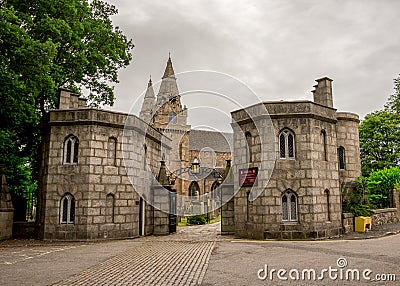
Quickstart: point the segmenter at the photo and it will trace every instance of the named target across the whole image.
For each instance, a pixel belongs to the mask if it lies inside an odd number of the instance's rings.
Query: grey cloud
[[[220,71],[234,76],[244,81],[264,100],[310,98],[314,79],[324,76],[328,76],[334,79],[335,108],[358,113],[362,116],[374,110],[381,108],[393,88],[392,80],[400,73],[399,37],[400,23],[397,13],[400,9],[400,1],[310,1],[306,0],[292,1],[200,1],[142,1],[112,0],[121,12],[112,19],[128,35],[133,38],[136,46],[133,52],[134,59],[130,67],[120,72],[121,83],[116,87],[116,98],[115,109],[126,111],[144,90],[150,73],[155,81],[161,78],[169,52],[171,51],[175,72],[203,69]]]

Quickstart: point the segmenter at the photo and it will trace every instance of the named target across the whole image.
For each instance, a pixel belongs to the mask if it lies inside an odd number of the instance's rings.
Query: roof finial
[[[148,87],[151,87],[152,85],[152,83],[151,74],[150,77],[148,84]]]

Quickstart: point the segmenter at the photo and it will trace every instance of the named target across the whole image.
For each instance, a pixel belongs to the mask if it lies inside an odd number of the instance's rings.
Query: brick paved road
[[[151,237],[146,237],[130,240],[85,243],[79,242],[65,243],[57,242],[53,243],[28,240],[19,240],[0,242],[0,285],[66,285],[195,285],[201,282],[206,272],[210,256],[216,242],[223,239],[218,235],[220,223],[210,225],[184,227],[178,228],[178,233],[169,236]]]
[[[211,253],[215,245],[215,241],[224,239],[218,234],[220,229],[220,223],[210,224],[212,225],[199,226],[179,227],[177,233],[169,236],[148,237],[139,238],[146,243],[138,246],[109,259],[86,270],[54,285],[169,285],[195,285],[201,283],[206,272]]]
[[[397,281],[375,282],[367,283],[367,285],[398,285],[400,274],[398,267],[400,263],[400,235],[364,240],[302,241],[251,241],[235,239],[231,237],[222,237],[217,234],[219,224],[188,227],[179,228],[177,234],[160,237],[143,237],[138,239],[100,242],[51,243],[34,241],[22,241],[0,242],[0,285],[194,285],[198,283],[205,286],[240,285],[366,285],[365,281],[343,281],[339,280],[309,281],[290,281],[268,280],[260,281],[257,277],[257,272],[266,264],[276,269],[294,269],[314,268],[318,270],[331,266],[335,266],[339,257],[347,258],[349,268],[370,269],[375,273],[396,274]]]
[[[107,260],[88,269],[68,279],[53,285],[177,285],[195,285],[201,282],[205,274],[210,256],[215,242],[191,242],[169,241],[149,241],[144,246],[132,249]]]

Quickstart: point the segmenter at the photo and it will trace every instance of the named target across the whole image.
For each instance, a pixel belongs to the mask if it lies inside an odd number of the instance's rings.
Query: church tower
[[[187,124],[187,110],[186,106],[182,106],[181,99],[172,63],[170,55],[165,69],[157,96],[155,99],[153,88],[150,81],[144,100],[141,112],[140,117],[166,136],[172,139],[171,144],[172,148],[167,166],[169,172],[173,172],[178,171],[190,165],[189,158],[189,134],[191,126]],[[184,187],[184,181],[178,178],[174,184],[178,194],[182,194]]]
[[[171,58],[169,56],[166,68],[164,72],[157,97],[156,105],[156,109],[153,122],[155,128],[160,128],[169,128],[168,129],[187,126],[187,108],[182,106],[178,88],[174,71]]]

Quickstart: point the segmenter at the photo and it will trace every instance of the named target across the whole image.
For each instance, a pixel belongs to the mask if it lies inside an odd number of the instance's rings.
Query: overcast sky
[[[155,82],[161,79],[170,51],[175,73],[197,70],[210,70],[228,74],[241,80],[263,100],[312,99],[313,80],[326,76],[333,78],[334,107],[341,111],[349,111],[357,113],[362,117],[366,114],[382,108],[387,98],[393,91],[393,79],[400,74],[400,0],[375,1],[357,0],[296,0],[239,1],[217,0],[142,1],[120,0],[107,0],[119,9],[119,14],[111,19],[135,44],[131,65],[120,72],[120,82],[116,88],[116,99],[113,109],[127,112],[140,96],[146,87],[150,74]],[[190,123],[200,125],[201,117],[190,118]]]

